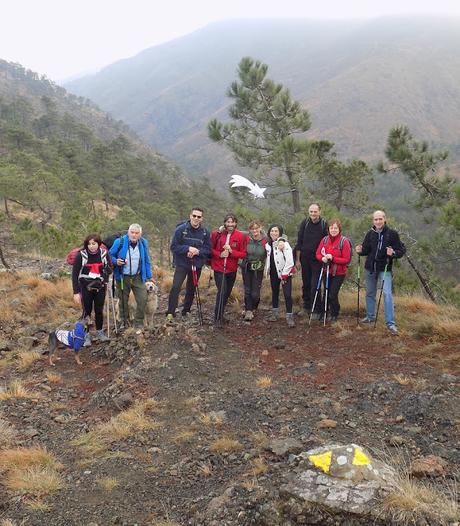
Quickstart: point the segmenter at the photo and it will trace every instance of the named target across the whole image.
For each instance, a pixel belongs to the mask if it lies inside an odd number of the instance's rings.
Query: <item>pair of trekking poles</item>
[[[324,304],[323,325],[324,326],[326,325],[327,315],[328,300],[329,286],[330,266],[330,262],[326,263],[323,263],[317,283],[316,290],[312,307],[309,319],[309,325],[310,327],[317,300],[319,292],[321,288],[322,279],[325,267],[326,268],[325,289],[325,300]]]
[[[325,266],[326,268],[325,293],[324,314],[323,321],[323,325],[326,326],[329,287],[330,267],[330,261],[326,264],[323,264],[321,270],[317,283],[314,300],[309,319],[309,326],[311,326],[312,318],[316,304],[317,299],[321,286]],[[376,328],[381,301],[383,293],[386,276],[389,262],[389,258],[387,257],[382,279],[379,296],[376,314],[374,321],[374,329]],[[357,284],[358,289],[357,294],[357,309],[356,314],[357,324],[359,324],[360,312],[360,287],[361,265],[361,257],[359,254],[358,257]]]

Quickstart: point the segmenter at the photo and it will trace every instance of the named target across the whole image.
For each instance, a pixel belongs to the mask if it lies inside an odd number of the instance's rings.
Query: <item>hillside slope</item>
[[[212,173],[221,171],[230,156],[222,157],[222,149],[208,142],[205,126],[211,117],[226,118],[228,102],[224,92],[235,77],[236,66],[242,56],[249,55],[269,64],[269,76],[288,87],[295,98],[311,111],[313,125],[310,133],[336,142],[338,152],[346,157],[359,156],[372,160],[381,156],[389,128],[397,123],[407,123],[415,134],[439,144],[457,144],[460,128],[460,19],[421,18],[385,18],[366,21],[253,20],[238,20],[216,23],[179,39],[148,49],[134,57],[120,61],[105,68],[98,73],[69,83],[66,87],[72,92],[91,98],[112,114],[130,124],[141,136],[195,173]]]

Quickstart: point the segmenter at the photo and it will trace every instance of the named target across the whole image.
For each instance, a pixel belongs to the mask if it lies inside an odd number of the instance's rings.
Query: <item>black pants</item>
[[[228,273],[224,274],[224,272],[214,271],[214,277],[217,288],[217,294],[214,315],[214,321],[222,321],[224,316],[224,311],[229,297],[233,288],[234,283],[236,279],[237,272]]]
[[[172,287],[169,296],[167,314],[175,315],[176,308],[177,308],[180,291],[184,281],[187,277],[186,286],[186,293],[182,308],[182,313],[190,312],[191,307],[193,303],[195,292],[195,287],[193,283],[192,270],[181,267],[176,267],[174,274]],[[198,281],[201,274],[201,268],[197,268],[196,271]]]
[[[322,263],[317,261],[313,261],[310,257],[301,256],[302,282],[302,293],[303,307],[305,310],[310,311],[313,305],[318,279],[321,271]],[[319,314],[322,310],[322,303],[321,290],[319,290],[315,306],[315,312]]]
[[[263,277],[263,269],[259,270],[250,270],[245,267],[242,269],[242,273],[244,288],[244,295],[245,311],[251,311],[256,310],[259,304],[260,300],[260,294]]]
[[[281,282],[275,269],[272,266],[270,269],[270,281],[272,292],[272,308],[279,308],[279,294]],[[286,306],[286,313],[292,313],[293,309],[292,296],[292,277],[289,277],[286,282],[282,287]]]
[[[345,279],[345,275],[337,275],[329,278],[328,304],[328,309],[331,317],[338,317],[340,310],[340,306],[338,297],[340,289]]]
[[[101,330],[103,327],[103,312],[105,300],[106,290],[105,286],[98,291],[88,290],[85,285],[81,284],[81,288],[82,302],[84,311],[84,315],[90,317],[94,305],[95,319],[95,325],[97,330]]]

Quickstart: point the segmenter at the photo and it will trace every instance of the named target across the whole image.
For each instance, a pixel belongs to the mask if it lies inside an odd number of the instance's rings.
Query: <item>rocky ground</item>
[[[0,385],[19,378],[34,395],[29,398],[11,398],[1,401],[0,417],[15,430],[15,446],[43,446],[60,460],[64,485],[60,491],[33,499],[25,491],[13,492],[0,486],[0,516],[21,525],[220,525],[391,524],[388,516],[369,516],[304,505],[284,488],[303,463],[298,453],[326,444],[359,444],[385,462],[398,464],[424,480],[428,477],[442,491],[453,487],[460,474],[459,341],[449,340],[433,343],[429,338],[389,337],[383,329],[361,329],[353,317],[345,317],[338,326],[325,328],[316,321],[309,330],[307,321],[299,321],[294,329],[288,329],[283,320],[273,325],[265,320],[267,312],[261,311],[250,324],[237,316],[221,330],[208,324],[200,328],[194,319],[167,326],[161,313],[155,325],[138,336],[129,330],[106,344],[95,344],[82,352],[83,367],[76,364],[70,351],[61,352],[60,359],[52,369],[44,356],[22,369],[11,359],[0,371]],[[43,352],[51,325],[45,322],[13,327],[1,324],[0,355],[4,360],[16,352],[19,345]],[[144,421],[121,438],[93,434],[102,424],[139,406]],[[420,519],[417,524],[437,524],[434,519]],[[80,439],[85,436],[93,438],[90,446]]]

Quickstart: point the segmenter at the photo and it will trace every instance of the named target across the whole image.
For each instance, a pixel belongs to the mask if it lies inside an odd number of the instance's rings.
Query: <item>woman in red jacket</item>
[[[247,253],[246,250],[247,240],[246,235],[237,229],[237,217],[233,214],[227,214],[224,219],[224,228],[214,230],[211,234],[211,244],[212,250],[211,267],[214,272],[214,277],[218,292],[217,293],[214,315],[214,321],[217,326],[221,327],[224,319],[224,310],[236,279],[238,267],[238,260],[246,258]]]
[[[330,312],[330,322],[336,322],[340,311],[340,306],[338,298],[340,288],[345,278],[352,255],[351,248],[349,240],[342,235],[342,226],[339,219],[334,219],[329,222],[329,234],[323,238],[317,248],[316,257],[318,261],[322,261],[324,265],[329,265],[329,285],[328,300]]]

